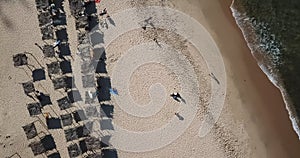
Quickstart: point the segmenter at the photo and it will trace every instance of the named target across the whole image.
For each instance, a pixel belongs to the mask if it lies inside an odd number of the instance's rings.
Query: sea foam
[[[280,58],[281,54],[279,47],[280,43],[277,42],[274,34],[268,34],[268,28],[266,23],[259,23],[253,18],[247,17],[246,13],[239,12],[233,0],[230,7],[233,16],[242,33],[253,56],[257,61],[260,68],[266,75],[271,82],[279,89],[281,93],[293,127],[298,136],[299,141],[300,139],[300,135],[299,120],[291,103],[290,103],[288,94],[282,85],[281,79],[277,69],[276,70],[275,66],[281,64]],[[264,38],[258,37],[257,33],[255,30],[255,25],[261,27],[264,31],[260,31],[263,37]],[[260,52],[269,52],[264,54]],[[268,39],[267,41],[264,39]]]

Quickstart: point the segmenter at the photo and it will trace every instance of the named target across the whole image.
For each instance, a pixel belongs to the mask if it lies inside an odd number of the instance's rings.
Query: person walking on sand
[[[53,43],[53,48],[54,48],[61,44],[61,41],[59,40],[55,40],[57,41]]]
[[[107,12],[107,9],[105,7],[100,13],[99,15],[102,16],[107,15],[107,18],[110,17]]]
[[[178,93],[172,93],[170,96],[175,100],[179,102],[181,101],[178,99],[181,99],[181,95]]]

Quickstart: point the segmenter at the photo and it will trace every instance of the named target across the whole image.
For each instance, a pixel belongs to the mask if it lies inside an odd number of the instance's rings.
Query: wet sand
[[[263,156],[272,157],[299,157],[299,147],[300,143],[296,134],[292,127],[283,99],[279,90],[270,82],[265,74],[261,70],[252,56],[248,48],[238,27],[237,27],[229,9],[228,8],[231,3],[229,0],[221,3],[222,13],[220,13],[211,14],[211,19],[208,15],[208,23],[210,23],[216,34],[214,35],[220,40],[219,44],[220,48],[226,53],[223,53],[225,59],[228,63],[228,68],[227,68],[229,76],[233,79],[231,84],[235,87],[242,104],[238,105],[232,102],[233,109],[237,109],[242,108],[247,113],[248,118],[244,119],[245,125],[251,139],[257,146],[255,147],[259,154],[259,157]],[[237,118],[242,118],[246,116],[239,115],[237,110]],[[219,17],[223,13],[224,17]],[[207,15],[211,12],[208,11]]]

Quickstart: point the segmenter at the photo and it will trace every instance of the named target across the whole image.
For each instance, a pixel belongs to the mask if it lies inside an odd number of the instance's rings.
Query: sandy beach
[[[200,157],[257,158],[287,158],[300,157],[300,143],[290,121],[280,92],[268,79],[258,66],[232,16],[230,9],[231,1],[205,0],[135,0],[103,0],[96,4],[97,15],[106,7],[115,25],[109,20],[107,29],[103,28],[92,30],[102,35],[103,44],[95,44],[90,50],[105,47],[105,65],[106,73],[95,73],[95,78],[110,78],[111,88],[117,88],[119,95],[111,95],[111,100],[106,100],[100,103],[113,105],[114,109],[112,121],[113,130],[101,130],[101,118],[89,118],[100,123],[91,135],[98,136],[108,135],[112,138],[107,143],[110,149],[116,149],[118,157],[122,158],[133,157],[189,157],[196,158]],[[45,129],[42,124],[46,122],[43,114],[33,117],[29,115],[26,104],[34,102],[31,98],[25,95],[21,83],[32,80],[31,70],[24,66],[15,68],[12,60],[14,55],[26,51],[32,53],[36,59],[28,55],[28,61],[34,68],[40,68],[39,63],[44,66],[59,59],[51,58],[45,58],[42,52],[35,44],[44,45],[39,26],[36,5],[33,0],[12,0],[10,1],[0,1],[0,33],[1,37],[0,88],[0,153],[1,157],[44,157],[56,151],[60,153],[61,157],[69,157],[68,148],[71,144],[78,144],[83,138],[70,141],[66,140],[64,130],[80,126],[84,123],[77,123],[73,122],[71,126],[52,130]],[[79,54],[75,19],[71,14],[69,2],[65,0],[63,5],[66,16],[68,40],[71,52],[71,56],[64,57],[72,64],[72,72],[67,76],[73,76],[77,90],[81,93],[83,99],[87,90],[94,90],[95,88],[85,89],[81,81],[83,73],[80,69],[83,62]],[[84,101],[75,102],[69,110],[60,110],[57,104],[57,100],[68,95],[62,90],[54,90],[51,79],[46,75],[46,79],[34,82],[35,89],[50,95],[52,104],[44,107],[42,112],[58,118],[79,109],[85,109],[86,105]],[[44,134],[43,133],[32,139],[27,139],[22,127],[36,120],[42,120],[36,123],[37,130],[52,135],[56,143],[56,149],[40,155],[35,156],[28,145],[33,141],[38,141]],[[225,85],[224,103],[219,117],[214,117],[216,123],[211,124],[211,129],[204,137],[199,137],[199,127],[210,113],[209,107],[212,97],[216,103],[219,99],[214,97],[212,85],[221,86]],[[149,16],[143,12],[144,7],[155,6],[160,8],[150,13],[155,27],[150,25],[145,29],[132,23]],[[180,24],[181,20],[194,20],[201,25],[198,43],[207,43],[207,48],[203,45],[197,47],[193,35],[198,35],[197,28],[191,26],[191,23]],[[215,79],[212,73],[210,64],[217,65],[216,70],[224,65],[224,81],[217,71]],[[179,92],[186,101],[177,102],[168,95],[174,92]],[[211,54],[217,60],[212,62],[207,60],[205,54]],[[143,140],[137,134],[148,134],[152,136]],[[166,8],[171,8],[171,12],[174,16],[162,17],[170,12]],[[170,19],[170,23],[160,23],[164,18]],[[99,103],[92,103],[100,111]],[[195,30],[195,32],[188,32],[185,37],[185,30]],[[78,157],[86,157],[88,152],[79,155]],[[123,131],[134,131],[127,135]],[[155,132],[156,128],[160,133],[158,137]],[[213,54],[220,52],[220,57]],[[104,18],[99,16],[100,22]],[[129,8],[138,8],[133,11]],[[170,28],[165,30],[164,25]],[[166,131],[171,128],[175,131]],[[175,130],[185,129],[181,132]],[[216,50],[211,46],[217,46]],[[163,8],[161,12],[156,11]]]

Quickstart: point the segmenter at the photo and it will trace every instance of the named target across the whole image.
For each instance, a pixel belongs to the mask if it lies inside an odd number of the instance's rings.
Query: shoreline
[[[210,2],[203,2],[202,6],[198,4],[198,8],[204,10],[204,17],[193,17],[197,19],[205,19],[204,22],[205,26],[213,36],[222,53],[228,71],[227,73],[229,77],[233,79],[233,83],[231,83],[236,94],[240,101],[234,103],[243,103],[242,106],[238,105],[231,105],[231,109],[234,111],[237,120],[244,120],[246,126],[252,142],[257,145],[253,146],[253,150],[260,150],[257,148],[261,148],[260,152],[259,157],[296,157],[300,154],[297,150],[300,146],[298,137],[293,128],[286,109],[285,104],[279,89],[272,83],[261,69],[252,54],[245,40],[241,31],[238,27],[230,9],[231,0],[219,2],[214,1]]]
[[[298,146],[299,148],[299,140],[296,138],[299,138],[299,131],[297,131],[293,117],[293,115],[289,114],[293,111],[289,110],[290,108],[288,102],[285,97],[286,97],[284,90],[278,85],[271,78],[275,76],[270,75],[264,70],[262,66],[257,58],[253,53],[251,49],[252,49],[249,45],[246,38],[242,28],[238,25],[238,21],[235,18],[234,13],[231,7],[233,6],[234,0],[230,3],[230,7],[232,14],[231,20],[232,19],[234,19],[234,23],[238,26],[240,30],[240,34],[243,36],[246,43],[250,50],[249,54],[250,53],[252,57],[255,61],[261,72],[263,72],[269,83],[271,83],[273,87],[269,89],[273,89],[279,93],[280,97],[278,97],[281,101],[278,103],[281,105],[280,109],[278,108],[284,117],[281,118],[285,120],[281,120],[282,122],[282,126],[286,126],[290,127],[288,129],[284,129],[280,128],[279,133],[289,133],[292,135],[278,135],[278,138],[282,137],[281,139],[284,143],[288,144],[292,144],[292,143]],[[298,154],[295,154],[287,152],[290,158],[291,157],[297,157]],[[292,145],[295,148],[290,150],[296,152],[296,147]],[[228,10],[224,6],[223,10],[224,9]],[[286,131],[281,131],[280,130],[288,130]],[[286,138],[290,139],[288,140],[284,139]],[[275,116],[272,117],[277,117],[274,113]],[[279,157],[281,156],[277,155],[275,155]],[[276,128],[273,130],[277,130]]]
[[[263,57],[260,51],[264,51],[262,50],[256,49],[259,43],[255,34],[254,29],[250,22],[245,22],[249,20],[243,20],[250,17],[243,16],[239,15],[241,14],[234,5],[234,0],[233,1],[230,7],[230,8],[235,19],[236,23],[240,29],[246,41],[248,46],[251,51],[251,53],[255,59],[256,59],[259,66],[273,84],[279,89],[281,93],[287,110],[289,114],[289,118],[292,124],[293,128],[297,134],[298,135],[298,139],[300,140],[300,136],[299,121],[298,117],[286,91],[281,80],[281,77],[279,77],[278,72],[271,72],[274,71],[278,71],[273,69],[274,65],[273,67],[268,61],[272,59],[267,59],[267,57]]]

